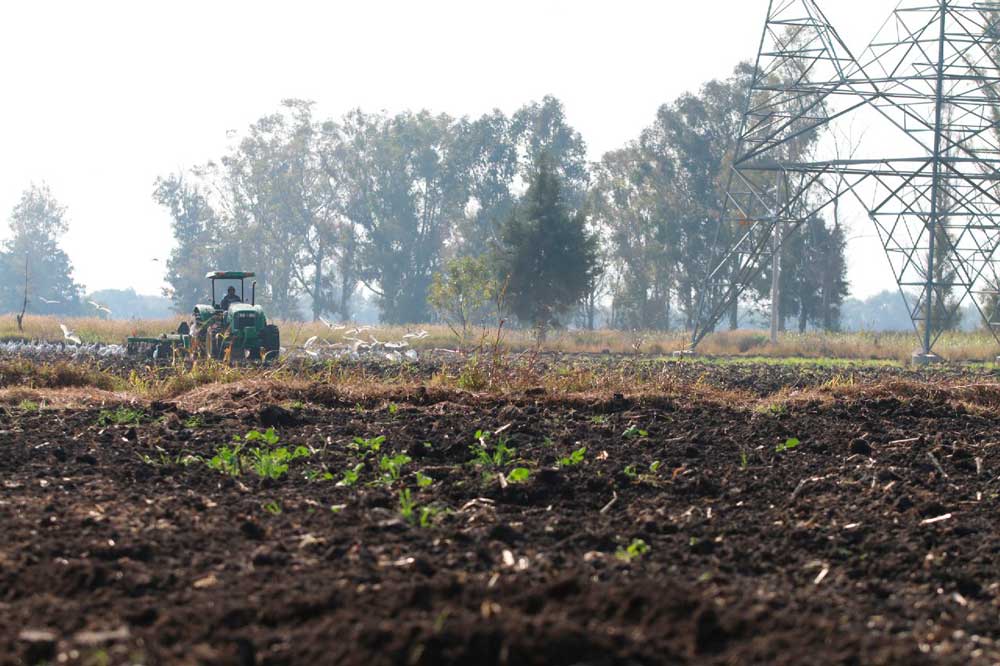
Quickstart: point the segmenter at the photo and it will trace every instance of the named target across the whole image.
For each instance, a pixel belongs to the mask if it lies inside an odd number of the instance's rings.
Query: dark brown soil
[[[996,529],[1000,472],[1000,415],[935,396],[906,398],[872,389],[824,401],[804,399],[771,409],[674,398],[555,398],[536,390],[498,398],[431,390],[357,402],[329,386],[313,386],[302,404],[264,405],[245,395],[230,408],[193,415],[167,402],[145,408],[140,425],[102,425],[99,409],[0,411],[0,664],[812,664],[993,664],[1000,658],[1000,538]],[[248,470],[235,479],[202,463],[232,439],[275,422],[282,445],[310,447],[312,455],[292,461],[282,479],[265,480]],[[734,388],[763,396],[811,374],[811,370],[756,368],[731,372]],[[502,429],[517,457],[497,471],[470,464],[476,431]],[[425,528],[401,515],[399,497],[406,488],[417,506],[437,509]],[[380,483],[379,458],[404,453],[410,457],[398,480]],[[348,444],[385,435],[380,454],[365,457]],[[532,471],[526,483],[502,485],[498,476],[519,466]],[[337,486],[345,471],[359,465],[359,481],[351,487]],[[585,446],[582,463],[561,467],[558,461]],[[427,488],[417,484],[417,470],[434,480]],[[786,451],[775,450],[793,437],[801,443]]]

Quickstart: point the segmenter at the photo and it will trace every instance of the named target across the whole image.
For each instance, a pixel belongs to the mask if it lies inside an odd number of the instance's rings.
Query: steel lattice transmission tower
[[[863,206],[879,237],[926,354],[970,297],[997,337],[1000,326],[997,305],[1000,228],[1000,3],[963,0],[903,0],[866,50],[855,57],[814,0],[771,0],[729,180],[727,207],[715,230],[716,249],[702,294],[693,342],[696,346],[770,264],[775,253],[810,219],[849,197]],[[838,140],[858,125],[866,129],[862,140],[846,147]]]

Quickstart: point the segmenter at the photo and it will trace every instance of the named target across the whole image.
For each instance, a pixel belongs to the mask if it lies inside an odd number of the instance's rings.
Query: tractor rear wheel
[[[265,361],[273,361],[277,360],[280,353],[280,333],[277,325],[269,324],[264,327],[261,333],[261,347],[263,348]]]

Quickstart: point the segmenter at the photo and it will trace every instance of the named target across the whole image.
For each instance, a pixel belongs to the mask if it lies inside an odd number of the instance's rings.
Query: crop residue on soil
[[[138,408],[6,409],[0,413],[0,525],[0,663],[113,664],[991,664],[1000,659],[997,510],[1000,416],[932,392],[911,397],[876,390],[761,408],[675,398],[562,399],[539,391],[492,397],[439,390],[356,404],[303,390],[299,401],[237,409],[194,410],[192,405],[156,401]],[[243,452],[288,450],[287,472],[268,479],[245,467],[234,477],[209,464],[233,439],[272,426],[279,441],[246,440]],[[771,368],[732,371],[733,389],[764,396],[795,379]]]

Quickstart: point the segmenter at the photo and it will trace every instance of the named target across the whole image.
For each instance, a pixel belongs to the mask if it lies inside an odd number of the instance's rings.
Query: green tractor
[[[152,337],[129,337],[126,341],[126,349],[129,354],[155,359],[172,359],[179,355],[197,358],[210,358],[232,362],[276,360],[280,352],[280,336],[278,326],[268,323],[262,308],[255,304],[256,281],[251,284],[250,302],[246,302],[246,280],[255,277],[253,272],[215,271],[205,275],[211,284],[211,304],[199,304],[194,307],[192,322],[182,322],[175,333]],[[216,298],[218,280],[225,284],[227,294],[219,305]]]

